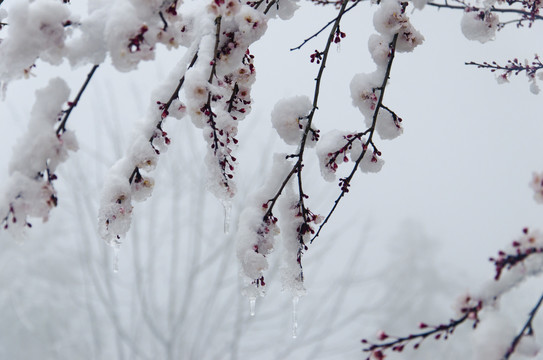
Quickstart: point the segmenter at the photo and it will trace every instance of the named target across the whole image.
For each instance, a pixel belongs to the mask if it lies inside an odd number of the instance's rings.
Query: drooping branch
[[[160,121],[156,125],[157,129],[162,130],[162,124],[164,120],[169,114],[169,110],[173,102],[179,97],[179,93],[185,81],[185,74],[180,79],[176,87],[172,93],[169,99],[165,103],[157,102],[160,104],[159,108],[162,112]],[[140,169],[136,166],[133,170],[129,178],[130,185],[139,175],[141,177],[140,173]],[[189,69],[193,67],[198,58],[198,52],[196,52],[193,57],[187,69]],[[153,134],[149,139],[150,144],[154,139]]]
[[[264,220],[272,216],[274,206],[279,197],[290,179],[294,173],[302,171],[303,163],[303,157],[306,145],[307,138],[310,131],[314,115],[318,107],[318,103],[321,83],[329,52],[329,50],[333,42],[336,31],[339,27],[340,22],[342,17],[345,12],[347,4],[349,0],[343,0],[342,6],[339,10],[338,15],[331,30],[324,50],[322,53],[322,58],[317,76],[315,79],[315,85],[311,111],[307,117],[307,121],[300,143],[298,153],[290,157],[297,157],[297,160],[292,169],[288,174],[277,191],[274,197],[269,200],[267,204],[267,210],[264,216]]]
[[[320,225],[317,232],[311,239],[311,243],[318,237],[321,231],[335,211],[341,200],[349,190],[350,183],[355,174],[360,164],[367,152],[368,146],[372,146],[376,154],[380,154],[373,143],[373,136],[375,132],[378,117],[381,109],[384,108],[383,101],[386,87],[388,83],[396,49],[396,45],[398,38],[398,34],[395,34],[392,41],[389,45],[390,50],[388,62],[381,86],[379,87],[380,93],[373,115],[372,124],[363,134],[368,134],[368,138],[364,144],[362,152],[356,160],[351,171],[347,177],[340,179],[341,187],[341,192],[334,202],[334,204]]]
[[[362,351],[370,353],[366,360],[370,360],[372,356],[378,360],[386,358],[384,352],[390,349],[392,352],[402,352],[408,344],[415,342],[412,348],[416,349],[428,338],[433,338],[437,340],[441,339],[446,340],[455,330],[458,326],[469,320],[473,320],[473,327],[475,328],[479,321],[478,314],[482,307],[481,302],[476,306],[465,310],[463,315],[457,319],[451,319],[449,323],[436,326],[432,326],[425,323],[419,323],[419,329],[429,329],[402,337],[393,337],[381,330],[378,334],[378,339],[382,343],[373,343],[366,339],[361,340],[362,344],[369,345]]]

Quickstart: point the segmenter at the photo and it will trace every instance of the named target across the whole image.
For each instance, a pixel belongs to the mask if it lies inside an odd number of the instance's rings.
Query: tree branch
[[[321,28],[321,29],[311,36],[305,39],[301,44],[296,47],[290,49],[290,51],[293,51],[301,49],[305,44],[311,40],[316,37],[327,28],[337,20],[337,16],[329,22]],[[345,10],[343,13],[346,13],[355,7],[361,2],[365,0],[356,0],[356,2]]]
[[[516,349],[521,339],[525,336],[533,335],[532,322],[543,301],[543,293],[534,307],[530,312],[529,316],[523,328],[513,340],[510,347],[502,359],[505,360],[509,359]]]
[[[342,189],[340,194],[334,202],[333,206],[318,229],[317,233],[311,238],[311,243],[318,237],[322,229],[335,211],[340,201],[348,191],[349,185],[357,170],[359,165],[366,153],[369,145],[371,144],[376,151],[372,139],[375,132],[375,128],[380,109],[384,108],[383,101],[385,91],[390,75],[391,69],[395,54],[396,44],[398,38],[398,34],[395,34],[392,41],[389,45],[390,49],[390,55],[386,70],[380,90],[380,95],[373,115],[372,124],[370,128],[365,131],[369,134],[368,140],[364,144],[362,152],[355,162],[355,163],[349,175],[345,178],[339,179],[342,183]]]
[[[318,102],[320,87],[330,48],[342,17],[345,12],[346,6],[349,0],[344,0],[335,20],[334,24],[329,34],[325,49],[322,53],[322,61],[316,78],[315,79],[315,86],[311,113],[308,115],[307,122],[300,144],[299,153],[294,156],[298,158],[294,166],[285,179],[273,198],[268,201],[268,208],[263,218],[264,221],[272,216],[272,212],[275,204],[289,180],[296,171],[301,171],[303,164],[303,157],[307,138],[310,131],[315,112],[318,108]]]
[[[72,111],[77,105],[82,95],[93,76],[99,65],[94,65],[89,73],[88,72],[87,78],[82,86],[79,91],[76,97],[72,102],[68,102],[68,109],[63,111],[63,115],[61,121],[58,126],[56,132],[57,135],[60,135],[66,131],[65,127],[69,117]]]

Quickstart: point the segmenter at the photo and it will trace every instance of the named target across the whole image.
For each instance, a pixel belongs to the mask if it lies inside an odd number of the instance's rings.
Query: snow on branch
[[[137,134],[134,138],[126,156],[118,160],[111,169],[104,184],[98,218],[100,234],[108,244],[117,246],[130,227],[132,210],[132,200],[143,201],[150,196],[154,185],[154,179],[141,172],[150,172],[156,168],[159,155],[166,150],[170,143],[170,139],[162,127],[164,119],[170,116],[181,119],[184,115],[186,106],[179,101],[178,94],[185,81],[185,71],[195,64],[197,54],[194,49],[189,49],[182,60],[172,72],[167,82],[154,92],[155,99],[166,98],[165,103],[158,100],[153,100],[148,109],[147,115]],[[179,79],[176,85],[171,83],[171,79]]]
[[[10,175],[0,203],[0,214],[6,214],[2,219],[3,229],[8,229],[16,235],[20,235],[26,227],[31,227],[28,217],[41,218],[44,222],[48,220],[50,210],[57,206],[58,200],[56,191],[52,183],[57,177],[55,173],[58,166],[68,158],[69,151],[76,151],[78,147],[77,141],[73,132],[67,130],[65,126],[68,116],[77,103],[77,99],[69,105],[69,110],[62,111],[63,104],[67,102],[70,91],[66,83],[60,77],[51,80],[45,88],[36,91],[36,100],[31,112],[31,116],[26,133],[18,140],[15,146],[9,167]]]
[[[526,74],[530,83],[530,89],[532,93],[537,94],[539,93],[540,89],[536,81],[536,75],[539,79],[543,79],[543,73],[539,72],[543,67],[540,57],[536,54],[531,62],[526,59],[523,64],[516,58],[512,60],[508,60],[505,65],[501,65],[494,61],[490,63],[487,62],[479,63],[471,61],[466,63],[466,65],[470,65],[477,66],[477,68],[488,69],[492,72],[501,72],[497,77],[498,82],[501,83],[508,82],[511,75],[517,75],[523,72]]]
[[[260,247],[253,245],[262,237],[261,233],[269,233],[268,225],[276,226],[278,220],[273,212],[278,201],[284,190],[287,189],[286,204],[282,207],[280,224],[285,223],[285,232],[283,236],[286,251],[283,256],[283,287],[297,297],[304,294],[303,281],[302,255],[307,249],[306,243],[314,232],[313,225],[319,222],[321,218],[310,211],[305,203],[308,195],[304,193],[302,177],[305,150],[319,139],[319,131],[312,126],[314,115],[318,107],[319,93],[323,74],[331,45],[334,41],[335,35],[342,17],[345,11],[348,0],[344,0],[333,25],[327,40],[316,79],[313,100],[303,96],[293,98],[280,101],[275,107],[272,114],[272,123],[278,134],[287,144],[298,145],[297,151],[293,154],[285,156],[283,161],[288,164],[288,159],[297,159],[288,172],[279,172],[272,169],[270,177],[276,185],[271,196],[260,204],[265,211],[261,219],[255,221],[253,225],[240,226],[240,230],[248,227],[253,230],[252,234],[247,234],[245,230],[241,230],[245,234],[244,238],[252,238],[253,240],[238,241],[238,257],[242,264],[242,268],[246,268],[247,261],[240,257],[239,253],[245,254],[253,252],[257,254],[261,252]],[[245,274],[250,278],[250,282],[257,287],[262,286],[263,278],[255,277],[255,273],[260,275],[265,268],[255,271],[245,270]],[[252,292],[245,294],[254,299],[258,295],[263,296],[265,292]],[[295,182],[292,178],[296,173],[297,196],[291,188]],[[272,251],[267,249],[267,253]]]
[[[489,281],[480,288],[478,292],[463,295],[459,297],[454,307],[458,316],[446,323],[435,326],[421,322],[418,327],[423,331],[400,337],[391,336],[383,331],[378,332],[376,343],[364,338],[362,342],[365,346],[363,350],[369,354],[368,359],[384,359],[387,351],[402,352],[409,345],[413,343],[413,348],[417,349],[426,338],[442,339],[447,340],[459,325],[471,321],[472,327],[476,328],[481,320],[479,314],[486,310],[495,310],[497,304],[502,296],[518,286],[531,277],[539,275],[543,272],[543,235],[538,231],[531,232],[526,227],[519,238],[511,243],[508,248],[499,252],[496,258],[492,257],[488,259],[495,265],[496,274],[493,281]],[[506,360],[513,354],[524,337],[529,337],[533,339],[535,335],[532,326],[533,319],[543,300],[543,295],[533,307],[525,324],[501,355],[501,359]]]

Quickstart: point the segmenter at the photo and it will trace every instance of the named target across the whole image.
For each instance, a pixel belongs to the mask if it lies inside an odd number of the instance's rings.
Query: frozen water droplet
[[[251,316],[255,316],[256,299],[257,298],[252,297],[248,300],[250,300],[250,314]]]
[[[292,320],[292,335],[293,339],[296,339],[297,337],[297,330],[298,326],[297,317],[297,305],[299,301],[299,297],[298,296],[294,296],[292,300],[293,307]]]
[[[222,204],[224,208],[224,232],[227,236],[229,234],[230,222],[231,213],[232,205],[231,201],[227,200],[221,200]]]

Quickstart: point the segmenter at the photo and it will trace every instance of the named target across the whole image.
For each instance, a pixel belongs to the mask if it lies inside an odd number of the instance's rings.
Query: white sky
[[[360,237],[365,237],[364,271],[371,273],[382,266],[394,248],[404,248],[405,244],[391,244],[390,237],[400,242],[403,225],[407,219],[419,225],[437,248],[436,263],[441,265],[439,271],[457,281],[461,275],[471,280],[457,285],[459,293],[493,276],[493,269],[487,259],[514,239],[525,225],[535,229],[542,225],[543,207],[535,205],[528,185],[533,171],[543,172],[543,103],[540,95],[532,95],[523,74],[504,85],[498,85],[490,72],[463,65],[465,61],[504,61],[514,57],[531,59],[535,52],[543,53],[541,46],[542,24],[520,29],[511,24],[497,34],[496,40],[484,45],[466,40],[460,32],[460,12],[427,8],[412,14],[412,23],[425,36],[425,42],[411,53],[396,55],[384,103],[403,117],[404,134],[393,141],[376,140],[386,164],[379,174],[358,173],[340,209],[306,255],[309,297],[325,294],[325,290],[319,288],[319,279],[326,278],[326,271],[311,256],[323,252],[323,264],[339,264]],[[240,177],[254,178],[254,172],[260,170],[263,151],[268,157],[275,151],[294,151],[281,145],[271,127],[269,114],[276,101],[290,95],[312,95],[318,65],[309,63],[309,55],[316,49],[322,49],[326,32],[297,52],[288,52],[334,16],[331,9],[315,8],[305,4],[292,21],[271,21],[265,37],[251,48],[257,69],[257,82],[253,89],[254,109],[241,126]],[[157,62],[141,64],[138,71],[125,74],[116,73],[109,64],[99,69],[82,101],[72,114],[68,126],[75,131],[82,145],[81,152],[111,164],[115,159],[111,150],[104,154],[101,148],[124,150],[126,136],[114,144],[104,130],[108,126],[125,130],[145,112],[149,98],[149,90],[164,77],[181,53],[161,51]],[[375,8],[362,3],[345,17],[341,28],[347,35],[337,50],[332,51],[324,77],[319,110],[313,122],[324,132],[333,128],[363,130],[363,118],[351,104],[349,84],[354,73],[374,71],[374,67],[367,49],[367,37],[374,32],[370,19]],[[53,76],[67,77],[74,96],[88,71],[87,67],[71,72],[66,65],[57,69],[40,63],[35,71],[37,78],[17,81],[9,85],[5,100],[0,103],[0,142],[4,154],[0,159],[0,169],[7,178],[7,165],[13,143],[24,131],[35,89],[42,87]],[[326,184],[318,175],[316,157],[310,155],[307,159],[315,162],[314,177],[306,176],[310,207],[315,212],[326,213],[339,189],[334,183]],[[166,123],[166,131],[182,135],[181,125],[171,120]],[[258,187],[256,182],[239,188],[246,194]],[[175,137],[171,141],[188,142],[189,138]],[[264,151],[260,145],[269,141],[272,145]],[[60,168],[72,167],[75,157]],[[157,172],[168,171],[160,162]],[[169,152],[166,156],[173,158],[183,155]],[[60,216],[61,211],[53,210],[52,217]],[[417,257],[416,248],[410,256]],[[420,256],[428,253],[421,248]],[[301,320],[300,332],[305,328]]]

